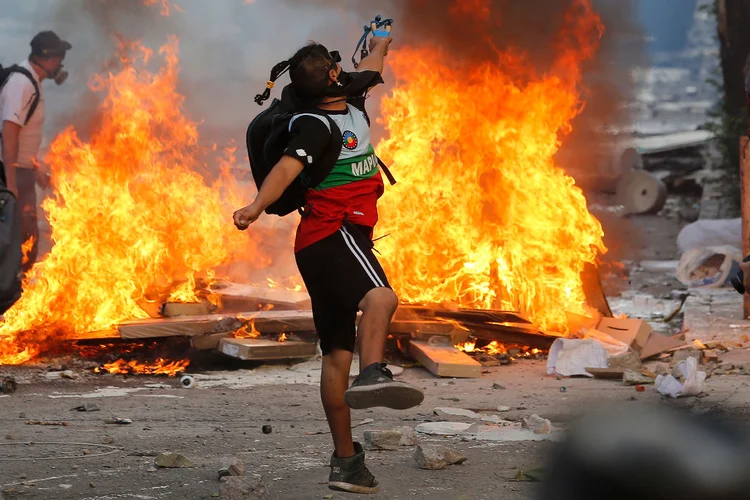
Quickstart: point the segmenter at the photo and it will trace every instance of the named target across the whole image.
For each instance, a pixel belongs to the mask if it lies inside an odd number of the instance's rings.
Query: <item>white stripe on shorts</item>
[[[367,259],[362,251],[358,246],[353,236],[344,227],[340,229],[345,242],[356,258],[360,263],[371,280],[372,280],[376,287],[385,287],[385,286],[378,274]]]

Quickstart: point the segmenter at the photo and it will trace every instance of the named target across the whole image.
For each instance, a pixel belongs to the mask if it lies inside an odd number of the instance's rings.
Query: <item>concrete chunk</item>
[[[414,453],[414,458],[420,468],[430,470],[440,470],[445,468],[449,465],[460,464],[468,460],[464,455],[456,450],[444,446],[434,445],[418,445]]]

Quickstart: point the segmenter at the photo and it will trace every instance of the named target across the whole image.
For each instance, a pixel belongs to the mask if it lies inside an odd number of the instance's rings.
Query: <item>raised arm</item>
[[[302,171],[304,167],[303,163],[299,160],[290,156],[283,156],[273,168],[264,181],[254,201],[248,206],[236,211],[233,217],[235,226],[240,230],[244,230],[251,224],[256,221],[266,208],[279,199],[286,189]]]
[[[369,48],[370,54],[361,61],[357,69],[359,71],[376,71],[382,75],[384,68],[384,59],[388,52],[388,47],[392,41],[392,37],[374,37],[370,39]]]

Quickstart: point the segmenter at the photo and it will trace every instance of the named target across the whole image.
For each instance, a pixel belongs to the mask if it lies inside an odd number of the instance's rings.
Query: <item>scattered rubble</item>
[[[449,416],[463,417],[471,419],[479,419],[479,415],[475,411],[460,408],[446,407],[438,407],[433,410],[435,414],[442,417]]]
[[[396,450],[402,446],[414,446],[418,444],[416,431],[410,427],[404,426],[389,430],[371,430],[363,432],[364,444],[364,448],[371,451],[382,450]]]
[[[460,464],[466,461],[467,457],[455,450],[444,446],[436,445],[418,445],[413,455],[415,460],[420,468],[430,470],[440,470],[445,468],[450,465],[456,464]]]
[[[626,369],[623,375],[623,384],[629,386],[635,385],[654,384],[654,378],[644,374],[640,371]]]
[[[169,452],[164,452],[157,456],[154,461],[155,466],[162,468],[189,468],[194,467],[194,463],[181,454]]]
[[[242,461],[235,457],[226,457],[222,459],[220,467],[218,471],[218,478],[220,479],[224,477],[235,476],[245,476],[245,466]]]
[[[243,477],[228,477],[221,485],[219,489],[219,498],[222,500],[268,500],[268,490],[261,477],[257,477],[250,479]]]
[[[71,407],[71,411],[87,412],[91,412],[100,411],[99,407],[94,403],[85,403],[72,408]]]
[[[608,361],[609,368],[619,368],[627,370],[638,371],[642,368],[642,363],[639,354],[636,352],[632,351],[630,352],[610,357]]]
[[[534,414],[529,417],[522,418],[523,428],[533,431],[536,434],[552,434],[553,427],[550,420],[540,417]]]
[[[14,377],[8,376],[2,379],[2,383],[0,385],[0,392],[7,394],[15,393],[17,389],[17,383]]]

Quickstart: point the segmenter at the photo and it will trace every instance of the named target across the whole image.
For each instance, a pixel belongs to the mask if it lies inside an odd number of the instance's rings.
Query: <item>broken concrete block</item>
[[[445,417],[449,416],[454,417],[463,417],[471,419],[478,419],[480,416],[476,412],[469,410],[460,408],[444,407],[439,407],[434,409],[434,413],[439,416]]]
[[[460,464],[468,460],[463,454],[453,449],[444,446],[436,445],[418,445],[413,455],[415,460],[420,468],[430,470],[440,470],[445,468],[449,465]]]
[[[645,375],[639,371],[629,370],[625,370],[623,377],[623,383],[626,385],[634,385],[653,384],[655,379],[649,376]]]
[[[390,430],[368,430],[363,433],[364,443],[364,448],[371,451],[382,450],[396,450],[401,446],[414,446],[418,444],[417,435],[416,431],[412,428],[407,426],[403,426]]]
[[[535,414],[528,417],[523,418],[523,427],[532,431],[536,434],[550,434],[552,431],[552,425],[550,421]]]
[[[194,466],[193,462],[192,462],[184,456],[180,454],[168,452],[159,454],[156,458],[154,462],[157,467],[164,468],[189,468]]]
[[[670,373],[670,369],[668,365],[661,363],[655,366],[654,373],[658,375],[667,375]]]
[[[399,448],[402,435],[399,430],[369,430],[363,432],[364,444],[364,449],[372,451],[375,450],[396,450]]]
[[[610,357],[608,361],[609,368],[613,368],[628,369],[636,371],[640,370],[642,366],[640,355],[636,352],[631,351],[626,353]]]
[[[400,443],[399,441],[400,446],[416,446],[418,443],[418,439],[416,431],[414,428],[406,426],[396,428],[401,432],[401,438]]]
[[[242,461],[235,457],[224,457],[221,461],[220,467],[218,471],[218,476],[220,480],[222,477],[233,476],[245,476],[245,466]]]
[[[238,477],[228,477],[221,485],[219,489],[219,498],[222,500],[268,500],[268,491],[261,477],[252,478]]]

